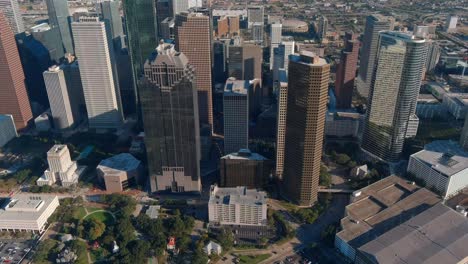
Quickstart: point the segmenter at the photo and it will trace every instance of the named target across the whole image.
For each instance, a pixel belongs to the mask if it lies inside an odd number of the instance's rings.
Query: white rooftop
[[[110,173],[113,171],[129,171],[137,169],[141,162],[132,155],[128,153],[122,153],[101,161],[97,168],[105,172],[106,173]]]
[[[225,188],[220,188],[215,185],[211,187],[210,193],[210,197],[209,204],[233,204],[256,205],[261,205],[266,204],[266,196],[267,198],[266,192],[253,189],[247,189],[247,187],[239,186],[241,187]]]
[[[51,195],[27,194],[19,194],[12,197],[8,197],[0,198],[0,221],[25,221],[32,220],[34,221],[40,218],[49,205],[57,196]]]

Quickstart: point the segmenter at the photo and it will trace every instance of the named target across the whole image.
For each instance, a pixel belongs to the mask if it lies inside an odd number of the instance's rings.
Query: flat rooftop
[[[344,229],[337,234],[337,236],[355,248],[362,246],[376,237],[384,233],[412,217],[440,202],[441,199],[434,193],[397,176],[392,175],[353,193],[353,202],[346,207],[346,216],[341,221],[341,227]]]
[[[246,160],[255,160],[259,161],[268,160],[265,157],[257,153],[253,153],[249,150],[247,149],[240,149],[238,152],[232,153],[224,156],[220,159],[227,159]]]
[[[461,261],[467,257],[468,233],[468,219],[459,213],[439,203],[434,206],[367,243],[358,249],[366,256],[370,256],[371,259],[377,263],[390,263],[394,264],[413,263],[438,264],[443,263],[466,263]]]
[[[41,217],[44,212],[50,204],[57,196],[51,195],[27,194],[19,194],[11,197],[0,198],[0,222],[5,221],[35,221]]]
[[[122,153],[101,161],[98,166],[97,169],[99,169],[106,173],[112,173],[112,171],[129,171],[134,170],[138,168],[141,162],[132,155],[128,153]]]
[[[266,196],[267,198],[266,192],[262,191],[258,191],[254,189],[247,189],[247,187],[242,186],[238,187],[228,188],[221,188],[216,186],[212,186],[210,191],[211,191],[210,195],[209,204],[233,204],[256,205],[258,206],[266,204]]]
[[[232,77],[226,80],[226,82],[224,92],[227,95],[231,94],[236,95],[247,95],[250,84],[251,83],[247,80],[238,80]]]
[[[435,170],[448,177],[468,168],[468,153],[457,142],[449,140],[439,140],[430,143],[426,145],[424,149],[410,156],[425,163]]]

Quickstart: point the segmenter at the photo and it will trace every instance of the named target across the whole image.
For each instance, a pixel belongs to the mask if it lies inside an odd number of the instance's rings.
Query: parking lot
[[[32,240],[23,240],[16,239],[12,240],[0,240],[0,263],[9,263],[14,264],[19,263],[30,250],[32,245]]]

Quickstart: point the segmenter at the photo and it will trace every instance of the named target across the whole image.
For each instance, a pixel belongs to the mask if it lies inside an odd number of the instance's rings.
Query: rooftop
[[[160,216],[159,215],[160,206],[149,206],[149,207],[146,212],[146,216],[147,215],[152,219],[156,219]]]
[[[49,205],[57,196],[51,195],[27,194],[18,194],[12,197],[0,198],[0,221],[14,221],[16,220],[21,221],[36,220],[40,218]]]
[[[438,140],[425,145],[425,149],[418,152],[410,156],[425,163],[435,170],[448,177],[468,168],[468,153],[457,142],[449,140]]]
[[[289,58],[290,58],[290,61],[312,66],[322,66],[327,65],[327,63],[325,59],[321,58],[314,53],[315,52],[307,51],[301,51],[300,54],[291,54]]]
[[[352,247],[357,248],[361,246],[405,221],[429,208],[440,201],[440,198],[434,193],[396,176],[392,175],[353,193],[353,201],[346,208],[347,216],[341,220],[341,225],[343,230],[336,234],[337,236],[351,245]]]
[[[58,145],[54,145],[47,153],[49,155],[59,154],[69,149],[67,147],[66,145],[56,144]]]
[[[391,230],[378,237],[358,249],[365,255],[369,256],[378,263],[424,263],[428,264],[449,263],[466,263],[461,261],[467,256],[466,249],[468,242],[468,219],[457,212],[444,205],[439,203]]]
[[[255,205],[259,206],[262,205],[266,205],[266,197],[267,197],[266,193],[262,191],[258,191],[254,189],[247,189],[247,187],[222,188],[215,185],[211,186],[209,204],[234,204]]]
[[[250,85],[250,82],[247,80],[237,80],[233,77],[230,77],[226,82],[224,91],[228,94],[241,94],[245,95],[249,92],[248,91]]]
[[[134,170],[138,168],[141,162],[135,158],[135,157],[128,153],[122,153],[101,161],[96,169],[100,169],[106,173],[110,173],[113,171],[129,171]]]
[[[238,152],[232,153],[224,156],[220,159],[228,159],[247,160],[256,160],[258,161],[267,160],[266,158],[261,155],[257,153],[253,153],[248,149],[240,149]]]

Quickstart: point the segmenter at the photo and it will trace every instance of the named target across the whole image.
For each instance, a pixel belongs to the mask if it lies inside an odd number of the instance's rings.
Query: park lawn
[[[239,258],[240,262],[238,263],[249,264],[256,264],[261,262],[267,259],[272,255],[270,254],[263,254],[259,255],[253,255],[255,256],[249,255],[241,255]]]
[[[76,211],[74,211],[73,219],[74,218],[79,220],[83,218],[86,214],[85,208],[83,207],[78,207]]]
[[[114,221],[114,219],[111,213],[106,211],[100,211],[102,212],[98,212],[92,213],[85,218],[88,219],[94,219],[99,220],[108,225],[112,224]]]
[[[100,210],[104,210],[102,208],[94,207],[86,207],[86,208],[89,214],[90,213]]]

